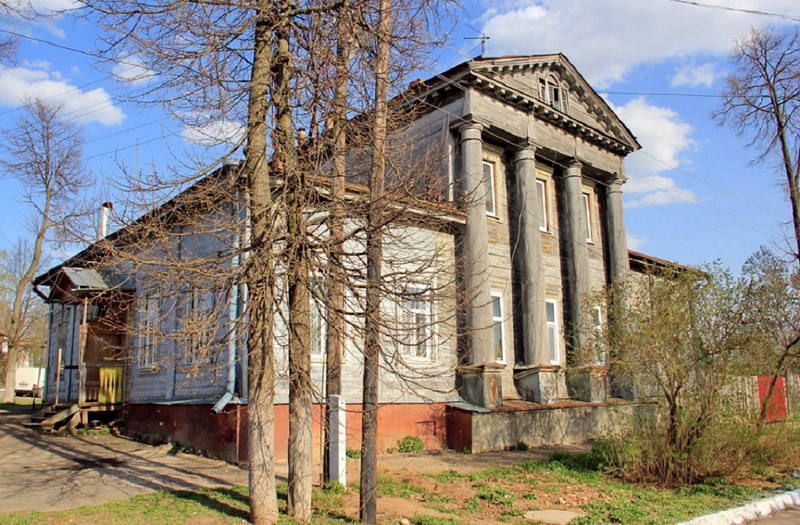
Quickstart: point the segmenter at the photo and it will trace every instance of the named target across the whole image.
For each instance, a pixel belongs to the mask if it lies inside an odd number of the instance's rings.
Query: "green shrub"
[[[346,448],[346,457],[352,459],[359,459],[361,456],[361,450],[359,449],[348,448],[350,447]]]
[[[474,486],[478,489],[477,493],[477,497],[493,505],[508,506],[512,506],[515,500],[515,496],[510,492],[504,489],[492,486],[487,486],[483,484],[477,484]]]
[[[466,501],[464,505],[464,509],[469,513],[476,513],[481,511],[482,507],[481,501],[479,497],[475,496],[470,498]]]
[[[424,444],[420,438],[416,436],[409,435],[397,441],[397,451],[401,453],[416,453],[424,451],[425,447]]]
[[[557,451],[551,453],[549,458],[551,462],[557,462],[570,469],[578,471],[584,470],[593,471],[597,471],[602,469],[606,462],[605,456],[593,448],[591,452],[572,454],[567,452]]]
[[[516,445],[516,449],[520,451],[525,451],[529,450],[530,447],[529,446],[525,441],[521,441]]]
[[[330,480],[325,483],[322,490],[335,494],[343,494],[346,492],[346,488],[340,481]]]

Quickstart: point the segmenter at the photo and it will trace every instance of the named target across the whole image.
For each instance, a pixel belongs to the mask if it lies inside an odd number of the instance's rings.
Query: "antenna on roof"
[[[486,42],[491,38],[483,32],[480,32],[480,36],[472,37],[464,37],[464,39],[475,40],[480,40],[481,52],[481,56],[485,56],[486,52]],[[478,30],[468,24],[466,25],[477,32]]]

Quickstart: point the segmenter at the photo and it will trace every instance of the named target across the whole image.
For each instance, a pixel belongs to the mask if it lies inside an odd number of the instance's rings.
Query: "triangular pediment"
[[[557,120],[571,121],[596,131],[624,145],[632,151],[641,148],[633,134],[614,112],[604,99],[600,97],[563,54],[474,59],[467,63],[468,71],[476,80],[476,84],[485,90],[509,100],[524,99],[529,103],[534,103]]]

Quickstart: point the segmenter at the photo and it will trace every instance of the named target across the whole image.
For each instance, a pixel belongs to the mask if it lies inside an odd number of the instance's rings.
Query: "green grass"
[[[15,513],[7,515],[0,515],[0,524],[5,525],[50,524],[71,523],[121,525],[132,523],[149,524],[163,523],[178,524],[191,524],[200,519],[213,520],[216,524],[240,523],[248,518],[248,508],[246,491],[241,488],[220,488],[195,491],[178,491],[172,492],[162,491],[151,494],[135,496],[127,500],[116,501],[97,506],[88,506],[61,512],[47,512]]]
[[[400,497],[405,498],[413,494],[424,494],[427,492],[422,488],[413,484],[407,479],[400,479],[390,476],[378,476],[378,494],[383,496]]]
[[[574,456],[558,454],[550,461],[530,461],[509,467],[495,468],[469,474],[446,471],[426,476],[438,483],[435,491],[423,487],[427,481],[411,474],[380,476],[378,480],[378,495],[418,501],[420,506],[452,514],[453,518],[436,518],[415,514],[411,522],[423,525],[448,525],[497,519],[517,523],[527,510],[552,508],[562,496],[585,515],[573,521],[572,525],[590,525],[612,523],[639,523],[668,524],[731,507],[771,494],[757,488],[732,484],[721,478],[708,480],[702,484],[674,489],[624,483],[599,470],[599,463],[584,455]],[[247,490],[242,488],[195,491],[159,492],[93,507],[85,507],[63,512],[41,512],[0,515],[0,525],[81,523],[87,525],[136,523],[140,524],[241,523],[248,519]],[[342,510],[353,493],[339,484],[331,484],[325,488],[313,491],[314,524],[338,524],[351,523]],[[279,508],[285,513],[288,486],[284,483],[278,486]],[[792,482],[791,474],[776,472],[777,485],[786,486]],[[289,524],[293,521],[284,515],[280,523]]]
[[[30,407],[33,403],[33,398],[29,397],[15,397],[14,403],[0,403],[0,410],[11,411],[18,411],[22,407]],[[42,402],[40,398],[36,398],[37,403],[37,407],[42,407]]]

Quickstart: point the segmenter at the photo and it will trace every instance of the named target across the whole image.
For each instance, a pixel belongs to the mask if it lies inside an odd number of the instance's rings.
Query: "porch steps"
[[[53,432],[59,430],[66,425],[72,426],[76,426],[80,419],[80,407],[78,404],[66,405],[50,406],[30,417],[30,422],[23,423],[24,426],[38,430],[40,432]]]

